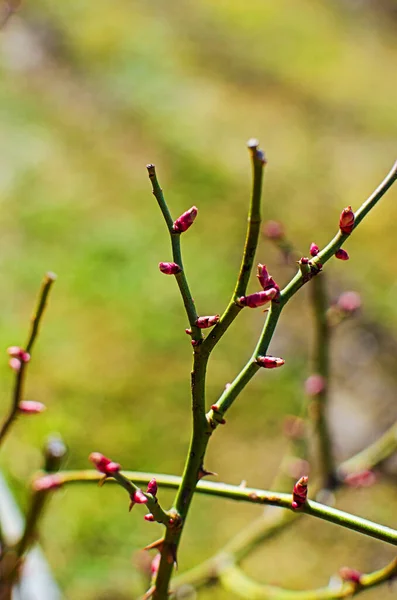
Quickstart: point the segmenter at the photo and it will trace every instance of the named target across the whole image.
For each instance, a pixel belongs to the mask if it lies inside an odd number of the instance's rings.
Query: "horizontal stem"
[[[391,544],[397,546],[397,531],[393,529],[331,507],[312,501],[307,501],[299,512],[307,514],[330,522]],[[235,500],[267,505],[277,506],[292,510],[292,495],[253,488],[245,488],[224,483],[210,482],[200,480],[197,485],[197,491],[206,494]],[[124,471],[124,477],[135,482],[147,482],[154,476],[159,486],[170,488],[178,488],[181,482],[181,477]],[[94,471],[65,471],[55,474],[60,485],[88,481],[97,481],[101,480],[101,475]],[[111,477],[105,481],[112,482]]]
[[[391,456],[397,449],[397,423],[394,423],[383,435],[374,442],[352,457],[341,463],[338,469],[338,472],[341,478],[342,478],[349,474],[359,472],[366,469],[371,469]]]

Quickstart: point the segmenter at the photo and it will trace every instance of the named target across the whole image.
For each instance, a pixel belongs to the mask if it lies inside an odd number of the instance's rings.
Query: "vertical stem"
[[[324,273],[320,273],[312,281],[310,286],[311,298],[314,316],[314,342],[312,362],[312,369],[313,373],[321,376],[323,383],[322,389],[313,397],[309,407],[309,414],[313,421],[318,443],[318,456],[322,485],[326,489],[333,489],[337,481],[331,439],[328,426],[326,413],[329,394],[329,362],[330,340],[330,329],[327,318],[327,310],[328,306]]]

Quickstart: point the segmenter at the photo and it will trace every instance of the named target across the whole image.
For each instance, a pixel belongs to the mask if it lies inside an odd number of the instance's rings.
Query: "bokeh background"
[[[158,261],[171,259],[168,236],[147,180],[145,163],[154,162],[174,216],[197,204],[200,216],[182,242],[187,273],[200,315],[222,312],[230,296],[241,257],[250,184],[250,167],[245,141],[256,135],[269,158],[264,185],[264,218],[282,221],[297,250],[306,255],[311,241],[323,246],[336,232],[339,212],[347,204],[357,208],[385,176],[396,157],[397,137],[397,4],[392,0],[286,1],[141,0],[49,2],[27,0],[0,34],[0,219],[1,347],[23,343],[42,275],[49,269],[59,274],[28,376],[27,397],[44,402],[49,409],[41,417],[19,420],[2,451],[0,464],[22,508],[27,504],[27,480],[41,464],[40,448],[50,433],[60,432],[69,448],[68,468],[87,468],[89,452],[99,450],[129,468],[179,474],[182,470],[190,432],[189,377],[191,354],[184,312],[173,280],[158,273]],[[330,416],[337,456],[345,458],[373,439],[395,420],[397,310],[396,306],[397,190],[393,188],[347,243],[350,262],[332,261],[327,266],[330,300],[347,288],[363,294],[363,315],[339,328],[333,344],[333,394]],[[135,552],[158,537],[160,529],[143,521],[140,510],[128,514],[126,493],[114,487],[79,486],[55,494],[43,523],[41,542],[64,596],[73,600],[133,598],[143,591],[143,579],[135,565]],[[260,374],[246,389],[211,442],[207,464],[223,481],[269,487],[288,443],[281,433],[285,415],[299,413],[310,353],[311,325],[306,289],[286,309],[270,350],[287,360],[284,369]],[[323,585],[344,564],[369,572],[384,565],[394,554],[386,545],[308,518],[256,552],[246,562],[246,570],[260,580],[298,589]],[[259,514],[260,508],[197,496],[184,535],[179,566],[181,572],[217,551],[227,539]],[[208,403],[212,403],[250,355],[263,321],[263,312],[246,310],[215,351],[209,372]],[[392,464],[373,488],[340,493],[339,507],[395,527],[397,492]],[[262,238],[258,255],[281,284],[291,276],[273,247]],[[0,367],[1,411],[7,412],[13,380],[5,352]],[[231,598],[213,587],[200,593],[199,598]],[[386,588],[367,593],[366,598],[392,597],[397,591]],[[161,500],[169,505],[173,495],[161,492]]]

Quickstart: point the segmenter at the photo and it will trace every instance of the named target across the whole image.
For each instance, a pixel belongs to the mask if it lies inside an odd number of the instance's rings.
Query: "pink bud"
[[[277,240],[281,239],[284,235],[283,227],[280,222],[272,221],[267,221],[269,222],[265,223],[264,230],[264,234],[267,238],[275,240]]]
[[[350,205],[341,212],[339,223],[339,227],[342,233],[346,234],[350,234],[353,230],[355,221],[355,216]]]
[[[39,402],[35,401],[21,401],[18,406],[19,411],[26,414],[37,414],[42,412],[46,410],[46,406],[43,404]]]
[[[293,497],[292,508],[296,510],[300,508],[305,504],[307,499],[307,495],[308,477],[303,475],[297,482],[294,486],[293,491]]]
[[[345,261],[349,260],[349,256],[347,252],[343,249],[341,248],[336,251],[335,256],[338,259]]]
[[[147,488],[147,493],[149,493],[153,495],[154,496],[156,496],[158,489],[157,483],[155,478],[152,478],[149,482]]]
[[[174,222],[173,227],[173,231],[181,233],[187,230],[193,223],[198,213],[198,209],[194,206],[189,209],[189,210],[185,212]]]
[[[148,514],[144,515],[144,519],[149,522],[154,522],[155,520],[155,519],[152,513],[146,513]]]
[[[352,569],[348,567],[342,567],[339,571],[340,576],[343,581],[350,581],[359,584],[361,579],[362,574],[358,570]]]
[[[374,472],[370,470],[366,469],[359,472],[347,474],[343,479],[343,482],[350,487],[356,488],[365,487],[369,487],[375,484],[376,480],[376,476]]]
[[[94,452],[89,455],[89,459],[94,465],[98,471],[106,475],[110,476],[114,473],[119,472],[120,468],[119,464],[112,461],[108,458],[98,452]]]
[[[11,369],[17,372],[18,371],[20,370],[22,364],[20,360],[16,358],[11,358],[8,363]]]
[[[148,500],[145,494],[139,489],[138,489],[132,494],[132,498],[135,503],[140,504],[146,504]]]
[[[313,257],[317,256],[319,252],[319,246],[314,243],[312,243],[310,247],[310,255]]]
[[[318,374],[313,374],[306,379],[305,386],[305,391],[308,396],[315,396],[321,393],[325,388],[326,383],[324,378]]]
[[[151,571],[152,575],[153,575],[157,574],[161,558],[161,554],[160,552],[156,554],[152,561],[151,566]]]
[[[281,358],[270,356],[258,356],[256,360],[257,364],[264,368],[271,369],[280,367],[285,364],[285,361]]]
[[[36,491],[42,491],[46,490],[55,489],[61,486],[62,482],[61,477],[57,474],[50,474],[37,478],[33,483],[33,489]]]
[[[173,262],[160,262],[159,264],[159,268],[162,273],[169,275],[175,275],[181,272],[182,270],[180,266]]]
[[[359,294],[353,291],[348,291],[341,294],[341,295],[337,301],[337,306],[342,310],[347,313],[353,313],[358,310],[361,306],[361,299]]]
[[[266,266],[259,263],[257,267],[257,277],[264,291],[274,288],[279,292],[279,287],[272,277],[268,273]]]
[[[213,326],[219,322],[219,315],[216,315],[212,316],[206,316],[200,317],[196,320],[195,325],[201,329],[208,328]]]
[[[7,352],[11,357],[19,359],[22,362],[29,362],[30,358],[30,354],[28,353],[20,347],[16,346],[12,346],[7,349]]]
[[[270,288],[270,289],[257,292],[247,296],[243,296],[238,299],[238,302],[243,306],[251,308],[255,308],[264,305],[278,296],[279,292],[276,288]]]

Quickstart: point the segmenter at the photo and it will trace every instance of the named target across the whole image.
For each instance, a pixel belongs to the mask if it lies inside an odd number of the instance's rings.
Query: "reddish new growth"
[[[353,569],[349,567],[342,567],[339,571],[340,578],[344,581],[349,581],[358,584],[360,584],[362,573],[355,569]]]
[[[176,220],[173,225],[173,230],[176,232],[181,233],[187,230],[193,223],[198,213],[198,209],[194,206],[193,206],[179,217]]]
[[[279,292],[276,288],[270,288],[269,290],[265,290],[257,292],[247,296],[243,296],[238,299],[239,304],[245,307],[254,308],[264,305],[274,299],[278,296]]]
[[[130,500],[129,511],[131,511],[134,505],[137,504],[146,504],[148,501],[148,499],[144,493],[139,489],[137,489],[134,493],[130,495]]]
[[[159,264],[159,268],[162,273],[169,275],[175,275],[181,272],[182,271],[181,267],[177,264],[173,262],[160,262]]]
[[[45,491],[58,488],[62,485],[61,477],[57,474],[50,474],[38,478],[32,483],[34,491]]]
[[[305,391],[308,396],[316,396],[324,391],[326,385],[326,381],[321,375],[317,374],[313,374],[306,379],[305,386]]]
[[[37,414],[42,412],[46,409],[45,405],[39,402],[35,401],[21,401],[18,406],[18,408],[21,413],[30,414]]]
[[[269,274],[267,270],[266,265],[259,263],[257,267],[257,277],[260,284],[265,291],[273,289],[279,291],[279,286]]]
[[[296,510],[302,508],[306,502],[307,498],[308,488],[307,490],[308,482],[308,476],[302,476],[297,482],[294,486],[293,491],[293,495],[292,508]]]
[[[16,346],[12,346],[7,349],[7,352],[11,358],[10,358],[9,362],[9,366],[15,371],[19,371],[22,363],[27,363],[30,359],[30,354],[20,347]]]
[[[348,253],[343,249],[341,248],[336,251],[335,256],[337,259],[345,261],[349,260],[349,256]]]
[[[149,482],[147,488],[147,493],[149,493],[153,495],[155,497],[157,493],[158,488],[157,483],[155,478],[152,478]]]
[[[314,243],[312,243],[310,247],[310,255],[313,257],[317,256],[319,252],[319,246]]]
[[[202,329],[211,327],[215,325],[219,322],[220,316],[218,315],[215,315],[211,316],[206,316],[200,317],[196,320],[195,324],[198,328]],[[191,333],[190,329],[189,332]],[[188,332],[188,330],[185,331]]]
[[[339,227],[342,233],[348,235],[352,232],[354,228],[355,218],[354,212],[352,210],[351,206],[346,207],[348,208],[343,209],[342,214],[341,212],[339,223]]]
[[[112,461],[108,458],[98,452],[94,452],[90,454],[89,459],[94,465],[98,471],[108,476],[112,476],[114,472],[115,473],[119,472],[120,468],[119,464]]]
[[[270,356],[259,356],[256,360],[257,364],[264,368],[269,369],[277,368],[282,366],[286,363],[285,362],[282,358]]]

